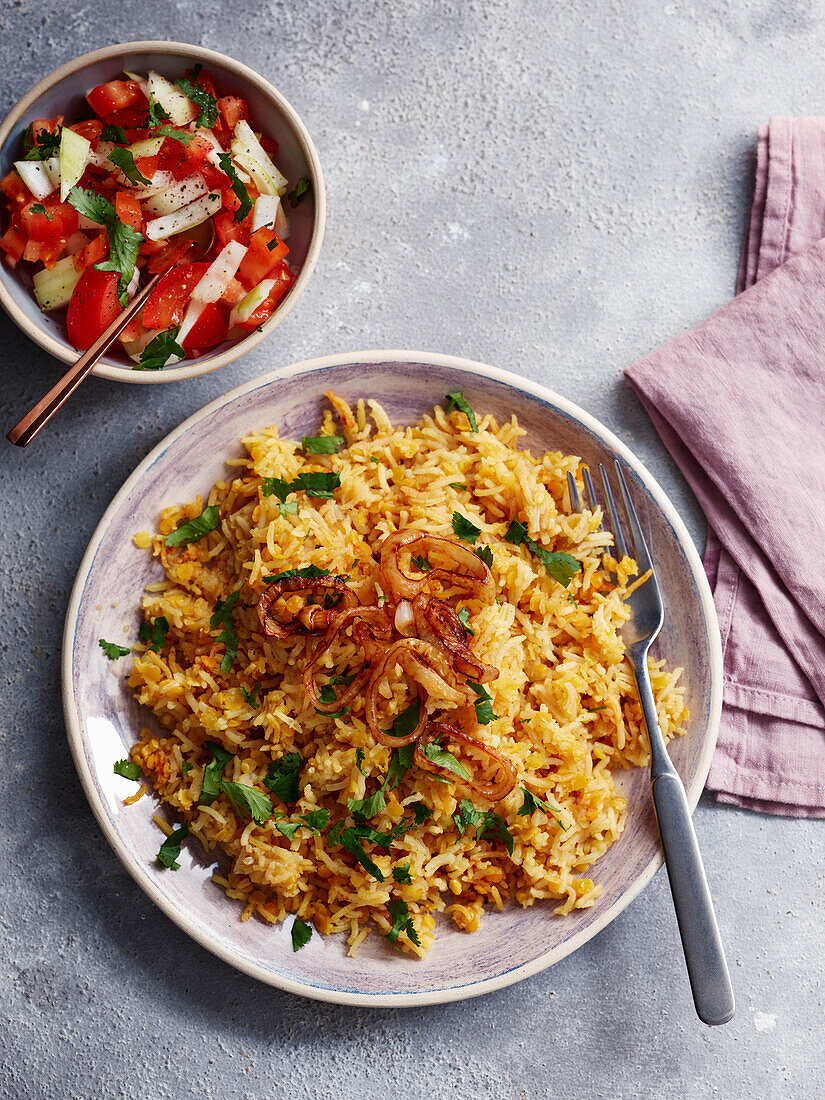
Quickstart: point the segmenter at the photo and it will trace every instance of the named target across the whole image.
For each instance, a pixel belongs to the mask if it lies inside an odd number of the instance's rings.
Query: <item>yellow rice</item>
[[[437,408],[414,427],[394,427],[378,403],[360,400],[355,408],[329,394],[335,410],[325,412],[321,434],[344,434],[346,443],[337,455],[304,457],[299,443],[281,440],[275,426],[254,432],[243,440],[248,456],[231,462],[233,479],[213,486],[205,503],[220,505],[221,527],[201,541],[169,549],[162,539],[205,506],[202,500],[165,509],[150,546],[165,568],[165,580],[148,587],[142,605],[147,621],[164,615],[171,626],[160,654],[138,645],[130,682],[140,702],[151,709],[166,735],[144,729],[132,753],[159,793],[207,849],[226,853],[215,882],[243,905],[241,919],[255,915],[274,924],[292,912],[324,933],[345,933],[352,954],[372,927],[385,935],[393,923],[386,904],[397,898],[407,903],[422,946],[402,934],[397,945],[423,956],[434,941],[436,913],[444,912],[467,933],[478,929],[485,906],[553,900],[558,915],[592,905],[601,888],[584,874],[622,833],[627,804],[614,783],[613,770],[647,764],[648,750],[638,699],[619,631],[629,612],[623,601],[636,565],[612,561],[620,586],[610,585],[601,560],[611,538],[600,530],[601,513],[571,514],[565,474],[578,471],[579,458],[554,452],[537,458],[517,448],[522,431],[514,418],[502,425],[479,411],[479,432],[472,433],[466,415]],[[501,670],[490,689],[496,718],[479,735],[512,762],[520,776],[513,792],[493,806],[457,783],[446,785],[412,766],[371,826],[387,833],[422,797],[432,814],[421,826],[412,825],[390,851],[369,850],[386,881],[379,882],[347,853],[301,827],[290,842],[269,823],[256,825],[221,796],[210,806],[197,806],[210,739],[235,754],[223,777],[263,790],[269,764],[289,752],[301,752],[301,798],[294,808],[272,802],[291,819],[327,807],[332,823],[347,815],[346,802],[372,793],[387,771],[391,750],[372,741],[358,696],[349,714],[334,718],[316,713],[300,684],[307,640],[280,642],[263,636],[254,607],[265,575],[310,564],[344,575],[365,605],[381,597],[376,551],[387,534],[411,526],[453,538],[452,512],[459,511],[483,531],[478,543],[491,546],[499,600],[489,605],[466,599],[473,653]],[[306,468],[337,471],[342,484],[331,501],[297,494],[297,514],[283,513],[276,496],[262,496],[262,477],[293,479]],[[650,662],[659,718],[666,737],[682,733],[687,715],[678,670]],[[550,577],[530,549],[505,542],[503,532],[516,517],[544,549],[572,553],[582,565],[567,590]],[[453,819],[460,799],[470,796],[476,808],[500,813],[514,839],[513,855],[493,836],[478,841],[471,827],[461,837]],[[215,603],[241,586],[234,619],[240,649],[229,674],[219,672],[224,650],[209,622]],[[520,816],[525,787],[559,811]],[[393,881],[392,868],[409,862],[410,885]],[[259,708],[244,700],[259,682]],[[335,661],[340,670],[349,655],[345,647]],[[356,765],[357,749],[363,749],[362,771]]]

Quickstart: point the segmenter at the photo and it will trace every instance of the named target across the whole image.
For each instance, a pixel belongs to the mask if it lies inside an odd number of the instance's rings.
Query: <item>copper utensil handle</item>
[[[12,443],[20,447],[26,447],[69,397],[139,310],[163,274],[158,272],[112,322],[92,346],[84,352],[62,377],[9,432],[6,438]]]

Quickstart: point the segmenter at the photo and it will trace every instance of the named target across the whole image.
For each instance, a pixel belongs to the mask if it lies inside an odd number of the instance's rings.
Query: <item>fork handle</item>
[[[696,1010],[701,1020],[708,1025],[719,1025],[731,1020],[735,1010],[735,1002],[728,969],[704,868],[683,785],[678,775],[664,774],[651,780],[651,792],[662,842],[670,885]]]
[[[708,1025],[720,1025],[731,1019],[735,1010],[735,1001],[724,951],[704,868],[683,784],[668,754],[660,727],[647,664],[647,646],[632,653],[632,662],[651,747],[651,792],[696,1011],[700,1019]]]

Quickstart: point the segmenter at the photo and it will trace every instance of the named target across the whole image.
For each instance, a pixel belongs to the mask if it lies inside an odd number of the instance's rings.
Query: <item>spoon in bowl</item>
[[[87,349],[59,380],[8,433],[6,438],[12,443],[20,447],[26,447],[76,389],[132,319],[142,308],[148,297],[163,275],[182,262],[189,263],[199,260],[209,252],[214,239],[214,231],[211,219],[177,235],[192,241],[193,247],[174,265],[155,274],[93,344]]]

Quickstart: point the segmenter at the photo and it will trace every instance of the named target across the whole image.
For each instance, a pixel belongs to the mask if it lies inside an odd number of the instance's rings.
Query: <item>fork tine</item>
[[[573,474],[568,471],[567,478],[570,500],[571,510],[574,512],[582,512],[582,507],[581,502],[575,480]]]
[[[628,526],[634,548],[634,556],[638,566],[640,575],[652,569],[652,562],[635,507],[631,498],[621,465],[614,459],[614,464]]]
[[[600,478],[602,485],[614,538],[615,559],[619,562],[627,553],[627,546],[624,539],[609,480],[604,465],[600,463],[599,468]]]
[[[598,506],[594,484],[588,467],[583,465],[582,470],[582,474],[585,487],[586,496],[588,500],[588,504],[591,511],[595,511]]]

